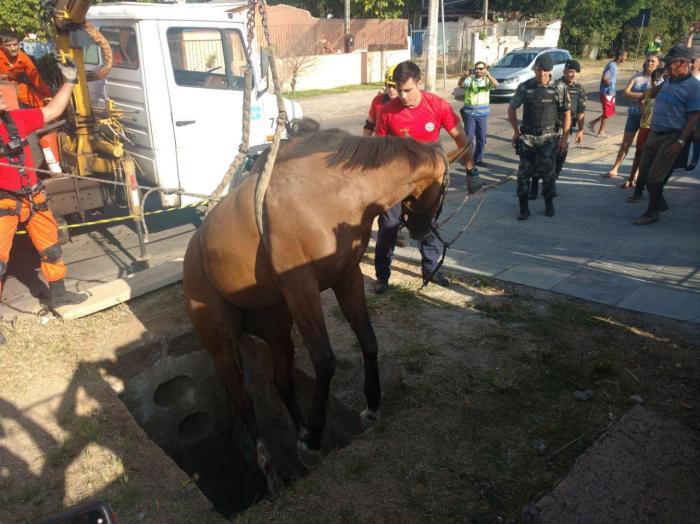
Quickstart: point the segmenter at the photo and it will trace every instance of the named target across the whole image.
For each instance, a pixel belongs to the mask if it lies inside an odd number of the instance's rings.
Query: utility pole
[[[485,27],[488,23],[488,14],[489,2],[488,0],[484,0],[483,5],[483,22]]]
[[[429,0],[427,36],[425,72],[425,89],[430,92],[434,92],[435,88],[437,57],[438,31],[437,33],[439,0]]]
[[[344,19],[345,35],[347,35],[351,32],[349,31],[350,27],[350,0],[345,0],[344,5]]]

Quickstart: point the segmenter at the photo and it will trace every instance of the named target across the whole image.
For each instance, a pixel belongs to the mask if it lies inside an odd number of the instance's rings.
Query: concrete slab
[[[639,280],[597,270],[584,268],[551,289],[554,291],[583,299],[610,305],[616,305],[644,283]]]
[[[556,487],[553,492],[526,508],[524,515],[526,521],[542,523],[595,524],[619,523],[654,524],[664,522],[700,522],[700,435],[678,422],[659,416],[638,405],[621,419],[595,444],[588,449],[576,462],[571,472]]]
[[[498,275],[498,278],[505,281],[548,290],[553,288],[561,282],[574,274],[574,272],[570,270],[558,268],[541,264],[523,263]]]
[[[700,293],[674,289],[655,284],[645,283],[617,304],[620,307],[627,309],[683,320],[690,320],[696,318],[700,312]]]

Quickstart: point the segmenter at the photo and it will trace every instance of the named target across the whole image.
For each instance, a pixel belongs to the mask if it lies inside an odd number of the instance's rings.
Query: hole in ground
[[[171,407],[183,401],[189,397],[193,396],[194,390],[194,385],[193,380],[190,376],[184,375],[180,375],[161,384],[157,388],[154,395],[154,400],[155,404],[161,407]]]

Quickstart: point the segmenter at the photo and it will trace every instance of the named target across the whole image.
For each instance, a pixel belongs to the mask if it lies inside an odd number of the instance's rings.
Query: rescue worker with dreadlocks
[[[47,304],[54,313],[62,305],[79,303],[87,299],[85,295],[66,291],[64,280],[66,268],[62,258],[62,251],[58,241],[57,223],[48,207],[46,193],[34,169],[35,161],[32,157],[31,149],[27,142],[27,136],[44,126],[46,122],[59,118],[66,108],[77,80],[77,70],[72,61],[68,60],[66,64],[58,64],[66,81],[46,107],[8,111],[6,101],[0,96],[0,278],[4,278],[15,233],[20,223],[25,223],[27,233],[41,257],[41,270],[49,285],[49,294]]]
[[[38,108],[44,106],[46,99],[52,98],[51,91],[42,78],[30,57],[19,48],[19,38],[16,32],[4,28],[0,33],[0,77],[17,83],[17,97],[21,108]]]
[[[541,178],[543,185],[542,193],[545,200],[545,215],[549,217],[554,216],[553,198],[556,192],[555,176],[557,152],[563,153],[568,147],[569,132],[571,124],[571,110],[568,90],[564,84],[556,82],[552,77],[553,61],[550,53],[544,53],[537,58],[534,65],[535,77],[519,85],[508,108],[508,118],[514,131],[512,142],[520,159],[517,177],[517,193],[520,209],[518,220],[525,220],[529,217],[528,198],[530,183],[533,176]],[[523,105],[522,127],[518,127],[516,109]]]

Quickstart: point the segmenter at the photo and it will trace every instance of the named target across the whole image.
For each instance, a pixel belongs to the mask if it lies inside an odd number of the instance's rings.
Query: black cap
[[[538,56],[535,62],[535,67],[539,67],[546,71],[551,71],[553,68],[553,61],[550,53],[545,53],[539,56]]]
[[[686,47],[682,45],[676,45],[670,49],[668,53],[664,56],[664,62],[679,59],[687,59],[692,60],[695,58],[693,53],[691,49]]]
[[[576,72],[580,72],[581,68],[579,62],[575,60],[571,59],[572,60],[567,60],[565,64],[565,69],[572,69],[576,71]]]

